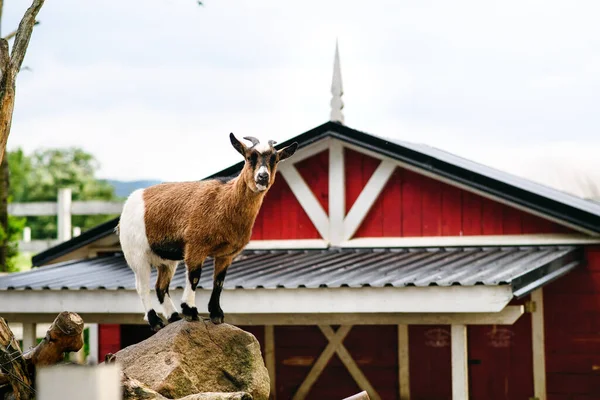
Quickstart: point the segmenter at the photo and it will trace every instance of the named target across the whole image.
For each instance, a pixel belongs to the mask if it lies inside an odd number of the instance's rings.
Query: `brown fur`
[[[223,316],[218,304],[222,283],[227,269],[236,255],[240,253],[250,240],[254,223],[263,201],[264,197],[275,180],[278,162],[293,155],[297,147],[295,143],[282,150],[262,153],[260,157],[266,160],[270,176],[269,183],[266,190],[258,191],[254,176],[255,170],[250,159],[259,155],[253,147],[248,148],[231,135],[232,145],[247,159],[238,177],[225,183],[218,180],[159,184],[145,189],[143,196],[144,201],[146,234],[151,248],[164,246],[183,250],[183,259],[187,267],[193,290],[196,288],[204,260],[209,256],[215,258],[214,285],[211,302]],[[171,278],[167,271],[162,271],[159,267],[159,274],[156,286],[161,292],[168,288]],[[269,166],[269,157],[275,157],[274,162]]]

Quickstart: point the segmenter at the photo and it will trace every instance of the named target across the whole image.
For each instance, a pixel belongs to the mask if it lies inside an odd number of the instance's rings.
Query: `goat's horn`
[[[273,148],[274,146],[277,142],[274,140],[269,140],[268,142],[269,146]]]
[[[243,138],[251,142],[253,146],[255,146],[259,144],[259,140],[256,138],[251,136],[247,136]]]

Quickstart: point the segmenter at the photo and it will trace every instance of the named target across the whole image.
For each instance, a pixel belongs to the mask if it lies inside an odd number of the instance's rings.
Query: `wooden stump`
[[[56,364],[64,360],[64,352],[77,352],[83,347],[83,338],[82,334],[84,327],[84,321],[78,314],[71,312],[61,312],[56,318],[46,333],[45,338],[31,351],[25,354],[24,358],[33,366],[43,366]]]
[[[0,317],[0,361],[1,369],[0,382],[2,381],[10,383],[15,400],[28,400],[34,397],[33,383],[29,373],[27,364],[25,360],[22,356],[21,350],[15,338],[6,321]]]

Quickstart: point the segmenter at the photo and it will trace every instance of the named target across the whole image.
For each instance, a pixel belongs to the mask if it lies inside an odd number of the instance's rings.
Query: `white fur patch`
[[[256,186],[259,191],[263,191],[267,189],[267,187],[263,185],[257,184],[256,185]]]
[[[254,147],[258,152],[262,154],[267,152],[271,151],[271,148],[268,143],[260,143]]]
[[[152,253],[149,244],[146,234],[145,219],[145,208],[143,196],[144,189],[139,189],[130,194],[124,204],[119,223],[119,238],[122,250],[127,263],[134,273],[135,277],[136,289],[144,307],[146,313],[153,308],[150,292],[150,287],[151,265],[165,265],[171,268],[173,274],[177,266],[177,262],[162,259]],[[176,310],[170,296],[167,295],[163,304],[163,315],[168,318]],[[147,320],[147,313],[143,319]]]

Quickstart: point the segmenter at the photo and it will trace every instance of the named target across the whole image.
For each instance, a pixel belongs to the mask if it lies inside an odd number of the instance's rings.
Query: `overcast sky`
[[[600,1],[506,1],[500,2],[422,1],[300,1],[262,0],[240,1],[207,0],[202,8],[193,0],[104,0],[100,1],[48,0],[41,11],[24,64],[32,69],[20,72],[17,86],[17,98],[9,149],[21,146],[28,152],[40,147],[78,145],[93,153],[100,160],[102,178],[180,180],[199,179],[240,159],[228,142],[228,132],[282,141],[328,121],[335,39],[339,38],[347,126],[378,135],[425,143],[495,167],[531,176],[550,160],[566,168],[600,175],[600,29]],[[6,1],[2,34],[15,28],[28,2],[24,0]]]

